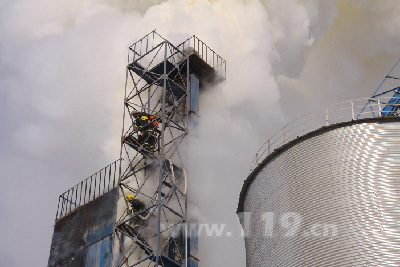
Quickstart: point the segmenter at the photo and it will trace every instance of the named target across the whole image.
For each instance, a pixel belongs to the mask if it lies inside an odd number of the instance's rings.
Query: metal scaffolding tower
[[[186,172],[186,159],[185,138],[188,134],[190,125],[195,125],[199,107],[198,103],[199,89],[201,85],[225,78],[226,64],[224,60],[194,35],[176,47],[154,31],[153,31],[129,47],[128,64],[126,71],[124,110],[120,162],[120,176],[118,182],[119,193],[117,198],[116,221],[114,229],[114,237],[113,266],[164,266],[168,267],[189,266],[190,256],[187,232],[187,189],[190,179]],[[142,204],[146,208],[134,210],[127,200],[131,198]]]

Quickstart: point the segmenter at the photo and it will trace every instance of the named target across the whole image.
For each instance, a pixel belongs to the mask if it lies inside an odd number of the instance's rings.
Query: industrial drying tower
[[[126,72],[125,97],[120,159],[63,193],[60,197],[49,262],[48,266],[161,266],[170,267],[189,266],[194,267],[198,265],[197,253],[197,238],[187,236],[187,189],[190,185],[190,174],[186,172],[186,159],[188,155],[185,141],[191,127],[197,127],[199,123],[199,92],[203,86],[225,80],[226,62],[203,42],[194,36],[176,46],[153,31],[129,47],[128,64]],[[153,147],[149,147],[144,140],[143,131],[138,124],[136,115],[151,117]],[[134,211],[126,200],[129,195],[141,201],[146,207],[139,212]]]

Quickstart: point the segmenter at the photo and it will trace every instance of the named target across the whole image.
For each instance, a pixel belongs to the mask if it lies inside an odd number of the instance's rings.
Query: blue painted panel
[[[56,222],[54,232],[48,266],[51,267],[66,267],[101,266],[99,259],[105,262],[108,256],[111,258],[110,239],[113,232],[113,228],[115,220],[116,196],[118,189],[116,188],[93,201],[81,207],[69,215]]]
[[[397,111],[399,108],[398,104],[400,103],[400,93],[396,92],[395,92],[393,96],[388,103],[383,109],[382,114],[382,116],[393,116],[395,111]]]
[[[193,237],[188,237],[188,256],[189,254],[188,261],[188,267],[198,267],[198,237],[196,236],[191,236]]]
[[[107,267],[111,266],[112,246],[112,236],[110,236],[94,244],[87,249],[85,260],[85,264],[84,267]]]
[[[199,123],[198,117],[199,115],[199,89],[200,85],[199,80],[197,76],[193,74],[191,74],[189,78],[190,80],[190,102],[188,106],[190,115],[189,118],[193,126],[197,126]]]
[[[190,77],[190,111],[195,113],[195,114],[199,115],[199,88],[200,84],[199,83],[199,79],[193,74],[191,74]]]

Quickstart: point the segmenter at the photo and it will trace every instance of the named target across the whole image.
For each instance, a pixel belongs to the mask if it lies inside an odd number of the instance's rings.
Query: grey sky
[[[123,93],[127,48],[133,42],[154,29],[173,42],[180,42],[187,36],[195,34],[228,61],[227,81],[215,88],[210,88],[201,97],[202,128],[192,142],[192,152],[198,162],[191,162],[193,216],[203,221],[228,223],[238,230],[235,211],[241,186],[248,173],[251,161],[258,147],[286,122],[317,107],[345,100],[370,96],[375,88],[400,55],[400,3],[396,0],[343,0],[339,1],[297,0],[192,0],[147,1],[131,0],[75,0],[59,2],[51,0],[27,1],[0,1],[0,172],[2,184],[0,188],[0,266],[45,266],[48,258],[58,195],[117,158],[119,154]],[[201,241],[200,254],[202,266],[244,266],[244,243],[236,237]]]

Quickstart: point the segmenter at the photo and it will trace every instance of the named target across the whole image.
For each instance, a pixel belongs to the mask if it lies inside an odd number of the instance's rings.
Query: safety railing
[[[78,208],[96,199],[102,195],[110,191],[116,187],[118,182],[119,174],[119,167],[120,159],[103,168],[99,171],[77,184],[59,196],[58,209],[57,207],[56,221],[68,215]]]
[[[153,50],[166,40],[154,30],[148,34],[130,46],[129,49],[132,53],[128,53],[128,62],[139,60],[144,56]]]
[[[168,51],[167,58],[175,64],[183,60],[185,56],[194,53],[196,54],[210,66],[216,70],[222,76],[226,79],[226,61],[200,39],[194,35],[190,37],[175,47],[154,30],[133,44],[129,47],[130,53],[128,53],[128,63],[135,62],[146,65],[152,66],[163,60],[162,53],[157,52],[158,48],[165,42],[169,43],[173,49]],[[145,57],[150,54],[158,60],[153,59],[152,62],[144,62]]]
[[[206,44],[194,35],[177,46],[177,48],[185,54],[195,53],[210,66],[212,67],[226,79],[226,61],[220,56],[212,49]]]
[[[388,112],[383,109],[388,105],[395,106],[399,106],[400,104],[389,104],[389,101],[395,99],[392,97],[380,97],[378,98],[365,98],[353,100],[332,104],[328,106],[316,109],[290,122],[278,131],[273,134],[271,138],[264,143],[257,152],[251,164],[251,172],[269,155],[276,149],[300,136],[304,135],[323,126],[328,126],[334,124],[358,119],[388,116]],[[389,116],[399,116],[400,114],[392,111]]]

